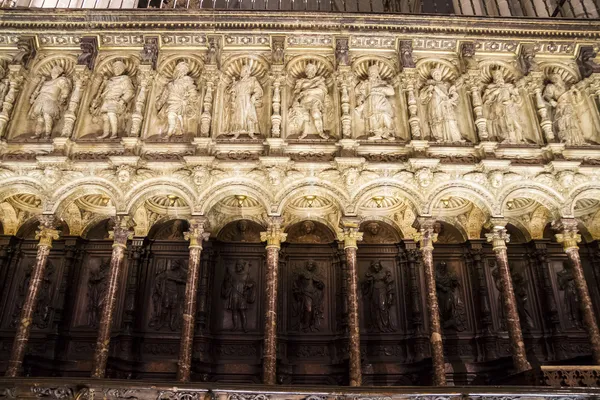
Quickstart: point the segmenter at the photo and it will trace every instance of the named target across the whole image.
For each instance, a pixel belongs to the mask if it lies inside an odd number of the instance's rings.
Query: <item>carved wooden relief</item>
[[[333,233],[324,225],[318,222],[312,221],[303,221],[292,226],[288,230],[288,236],[287,241],[288,243],[309,244],[322,244],[331,243],[334,239]]]
[[[259,243],[261,242],[259,233],[265,229],[255,222],[243,219],[237,221],[231,222],[221,229],[218,235],[218,240],[225,242],[236,242]]]
[[[386,223],[378,221],[366,221],[361,224],[361,230],[363,233],[363,239],[362,244],[394,244],[399,243],[400,239],[399,235],[393,227]]]

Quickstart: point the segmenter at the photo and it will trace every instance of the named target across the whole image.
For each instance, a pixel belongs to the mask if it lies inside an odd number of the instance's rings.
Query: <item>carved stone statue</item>
[[[226,114],[228,118],[227,129],[227,133],[233,135],[233,139],[237,139],[240,134],[246,134],[253,140],[255,134],[259,134],[259,122],[257,110],[257,106],[260,106],[263,94],[263,90],[256,77],[251,75],[251,66],[247,64],[242,66],[239,80],[234,79],[228,90],[230,98],[228,104],[229,108]]]
[[[293,93],[292,104],[289,110],[289,123],[290,135],[300,134],[299,139],[303,139],[310,134],[318,134],[321,138],[326,139],[330,137],[325,132],[326,118],[331,107],[331,100],[328,95],[328,90],[324,76],[317,76],[317,66],[309,62],[305,68],[305,72],[306,78],[301,78],[296,81]]]
[[[33,326],[39,329],[44,329],[49,326],[51,313],[53,309],[52,304],[52,288],[55,269],[54,264],[48,261],[40,287],[37,301],[35,305],[33,317],[31,322]],[[13,328],[19,325],[19,320],[21,313],[29,288],[34,267],[34,262],[27,266],[25,274],[21,282],[18,287],[18,299],[16,302],[10,327]]]
[[[124,62],[117,60],[112,63],[111,67],[113,76],[109,78],[105,77],[91,105],[90,111],[92,115],[96,117],[101,116],[103,123],[103,135],[98,139],[105,139],[110,137],[112,139],[117,138],[118,130],[119,117],[126,113],[128,104],[135,94],[134,86],[130,77],[125,74],[126,68]]]
[[[184,295],[187,278],[187,271],[182,260],[168,260],[166,268],[158,273],[155,278],[155,283],[152,296],[153,306],[154,307],[152,317],[149,323],[149,327],[159,330],[167,326],[172,331],[176,331],[180,329],[182,316]]]
[[[240,328],[247,333],[247,318],[246,314],[249,304],[253,304],[256,300],[255,289],[255,282],[250,276],[250,266],[249,262],[242,260],[237,260],[233,272],[227,267],[224,279],[221,286],[221,296],[225,301],[225,309],[231,312],[232,320],[232,330],[236,330]]]
[[[66,103],[72,87],[70,79],[64,76],[64,69],[60,65],[56,65],[51,69],[50,78],[42,79],[32,94],[30,100],[31,107],[28,114],[29,118],[36,121],[36,125],[34,138],[40,138],[43,132],[45,138],[50,138],[54,122],[60,118],[63,111],[63,107]]]
[[[294,278],[292,291],[294,298],[294,304],[293,315],[298,317],[298,322],[295,328],[304,332],[313,331],[318,331],[324,314],[323,305],[323,300],[324,296],[323,292],[325,285],[319,273],[317,265],[312,259],[306,262],[305,267],[296,271]]]
[[[522,329],[530,329],[534,327],[533,320],[528,309],[528,300],[527,282],[523,274],[513,270],[511,270],[511,278],[513,285],[519,317]],[[502,330],[506,330],[506,323],[504,309],[502,305],[504,300],[501,288],[501,280],[498,266],[492,272],[492,276],[499,292],[498,297],[498,302],[500,315],[501,327]]]
[[[459,95],[456,86],[443,80],[442,71],[438,66],[431,71],[431,79],[427,80],[425,87],[421,92],[420,97],[422,104],[426,105],[426,114],[432,137],[436,142],[451,143],[464,142],[458,126],[456,112],[455,110],[459,101]]]
[[[362,292],[366,302],[368,319],[369,319],[368,326],[369,330],[379,332],[393,332],[395,329],[390,318],[390,310],[393,305],[395,300],[394,281],[390,270],[384,269],[380,261],[373,261],[370,266],[362,283]]]
[[[454,272],[449,270],[445,262],[440,262],[437,267],[436,272],[436,288],[439,305],[439,310],[444,329],[454,329],[458,331],[464,331],[466,323],[466,315],[465,306],[460,293],[461,286],[458,278]]]
[[[188,63],[184,61],[179,61],[175,67],[172,80],[165,86],[162,92],[156,101],[156,107],[158,112],[159,118],[166,121],[166,137],[169,138],[175,134],[182,135],[188,131],[187,119],[195,117],[198,111],[198,91],[193,78],[188,75],[190,69]],[[164,128],[160,128],[159,134],[161,136]]]
[[[557,273],[557,278],[559,289],[564,292],[564,304],[570,323],[577,329],[583,329],[583,317],[575,281],[573,275],[571,265],[567,262],[563,262],[563,269]]]
[[[379,66],[376,64],[369,67],[368,72],[368,78],[358,84],[356,88],[357,98],[357,104],[356,111],[360,118],[364,121],[366,133],[369,135],[369,140],[378,140],[383,139],[394,140],[394,113],[392,105],[388,97],[394,96],[395,92],[394,88],[388,83],[380,77],[380,73]]]
[[[493,82],[488,85],[485,90],[483,96],[484,103],[488,108],[487,122],[490,135],[496,138],[499,142],[513,144],[526,143],[523,132],[523,128],[520,121],[519,108],[523,105],[521,97],[514,84],[505,81],[502,70],[499,69],[492,71]]]
[[[377,222],[369,222],[364,228],[363,243],[378,244],[388,243],[393,243],[397,242],[396,238],[386,229]]]
[[[578,146],[587,144],[575,108],[583,105],[584,100],[580,91],[573,87],[569,89],[560,74],[555,73],[549,76],[550,81],[546,86],[543,93],[544,98],[554,110],[554,129],[560,140],[570,146]]]
[[[10,87],[10,83],[7,75],[7,70],[1,63],[0,66],[0,111],[2,108],[2,104]]]
[[[87,304],[86,308],[87,314],[87,327],[94,328],[98,327],[100,316],[104,303],[104,296],[107,285],[107,274],[110,264],[110,260],[103,260],[97,265],[90,269],[89,274],[88,281]]]

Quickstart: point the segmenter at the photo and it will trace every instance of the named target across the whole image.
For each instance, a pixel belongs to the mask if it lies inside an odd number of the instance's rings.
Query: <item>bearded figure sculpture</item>
[[[520,120],[519,109],[523,105],[521,96],[513,83],[505,82],[503,72],[500,68],[491,72],[493,81],[487,86],[483,94],[483,101],[488,110],[487,119],[488,130],[491,136],[495,137],[501,143],[513,144],[526,143],[523,126]]]
[[[379,140],[383,139],[394,140],[394,114],[392,105],[389,98],[395,94],[394,88],[388,83],[380,77],[380,67],[376,64],[369,67],[368,72],[368,78],[357,85],[356,89],[357,97],[357,103],[356,112],[364,122],[365,128],[369,140]]]
[[[180,136],[187,132],[187,126],[186,119],[193,118],[196,114],[198,98],[198,90],[193,78],[188,75],[190,70],[188,63],[184,61],[179,61],[175,67],[172,80],[166,85],[156,102],[156,106],[160,119],[166,122],[166,137],[169,138],[175,134]],[[162,135],[164,127],[160,130],[159,135]]]
[[[242,134],[247,134],[252,140],[259,132],[259,120],[256,106],[260,106],[263,95],[263,90],[257,78],[251,75],[252,69],[250,65],[244,64],[241,69],[239,81],[234,79],[229,88],[228,93],[230,97],[228,104],[229,109],[227,114],[229,118],[227,124],[227,130],[228,134],[233,135],[233,139],[237,139]]]
[[[103,124],[103,133],[98,139],[116,139],[118,135],[119,118],[125,114],[129,103],[135,95],[135,89],[131,77],[126,74],[126,66],[123,61],[117,60],[112,63],[111,68],[113,76],[109,78],[105,77],[91,105],[90,112],[94,117],[101,117]]]
[[[583,97],[580,91],[574,87],[568,88],[566,83],[559,73],[554,73],[549,76],[549,82],[544,89],[543,96],[553,109],[554,113],[553,117],[554,129],[560,141],[569,146],[579,146],[587,144],[580,123],[579,118],[575,111],[575,108],[581,106],[584,101]]]
[[[45,138],[50,138],[55,121],[59,120],[64,110],[63,107],[66,103],[72,88],[71,80],[64,76],[64,68],[59,65],[55,65],[50,72],[50,76],[41,80],[32,94],[30,98],[30,102],[31,106],[28,115],[29,119],[36,121],[35,134],[32,138],[40,138],[43,134]]]

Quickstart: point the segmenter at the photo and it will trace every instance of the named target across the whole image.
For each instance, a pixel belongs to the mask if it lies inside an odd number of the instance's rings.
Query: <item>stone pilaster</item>
[[[344,249],[346,257],[348,301],[348,320],[349,342],[349,362],[350,366],[349,377],[350,386],[362,386],[362,376],[360,350],[360,330],[358,304],[358,282],[357,259],[357,242],[363,239],[363,233],[358,231],[359,224],[355,221],[349,220],[344,220],[342,226],[343,230],[337,238],[344,243]]]
[[[281,243],[285,241],[287,234],[283,233],[281,226],[282,221],[280,217],[272,217],[266,232],[261,232],[261,241],[266,241],[267,274],[265,300],[265,319],[263,353],[263,384],[275,385],[276,381],[277,341],[277,305],[279,254]]]
[[[508,260],[506,243],[509,243],[509,236],[505,228],[506,221],[502,219],[494,218],[491,220],[493,232],[486,234],[487,241],[492,243],[493,249],[498,267],[500,279],[503,303],[501,306],[503,307],[510,343],[510,348],[514,367],[517,373],[531,369],[531,366],[527,360],[517,307]]]
[[[114,227],[110,234],[114,241],[109,270],[106,290],[104,294],[103,307],[100,319],[98,334],[94,356],[91,376],[94,378],[104,378],[110,345],[110,338],[112,327],[114,312],[116,304],[121,272],[127,246],[127,240],[133,238],[133,222],[129,216],[118,216],[113,219],[114,223]]]
[[[415,235],[415,241],[419,242],[423,261],[424,272],[427,297],[427,303],[430,333],[430,341],[433,370],[433,384],[437,386],[446,386],[445,365],[443,347],[442,331],[441,327],[433,261],[433,244],[437,239],[437,233],[434,231],[435,219],[419,217],[417,221],[418,225],[418,231]]]
[[[27,344],[29,339],[33,316],[44,276],[50,251],[52,247],[52,241],[59,239],[59,232],[56,228],[58,220],[52,215],[43,215],[39,217],[40,222],[39,229],[36,233],[36,237],[39,241],[37,249],[36,263],[31,274],[30,282],[20,315],[16,335],[14,340],[6,374],[7,377],[15,377],[20,374]]]
[[[563,247],[570,260],[574,279],[579,299],[584,322],[590,341],[594,363],[600,366],[600,332],[593,308],[592,302],[584,275],[580,257],[578,244],[581,240],[581,236],[578,233],[576,219],[562,219],[552,224],[555,230],[559,232],[556,236],[557,242],[563,244]]]

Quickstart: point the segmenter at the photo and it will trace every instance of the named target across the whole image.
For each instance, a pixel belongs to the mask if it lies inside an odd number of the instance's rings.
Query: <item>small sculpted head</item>
[[[317,67],[316,65],[312,63],[308,63],[305,68],[305,73],[308,78],[311,79],[315,77],[317,73]]]
[[[378,235],[380,228],[379,224],[375,222],[372,222],[367,225],[367,230],[370,234],[374,236]]]
[[[314,223],[310,221],[304,221],[302,225],[304,233],[307,234],[309,234],[313,232],[315,227]]]
[[[64,71],[63,67],[59,65],[55,65],[51,70],[50,74],[52,79],[56,79],[61,76],[64,72]]]
[[[443,77],[443,73],[441,68],[439,67],[435,67],[437,68],[432,69],[431,74],[432,78],[436,81],[441,81]]]
[[[123,75],[126,69],[126,66],[124,62],[120,60],[117,60],[112,63],[112,71],[115,76],[119,76]]]

